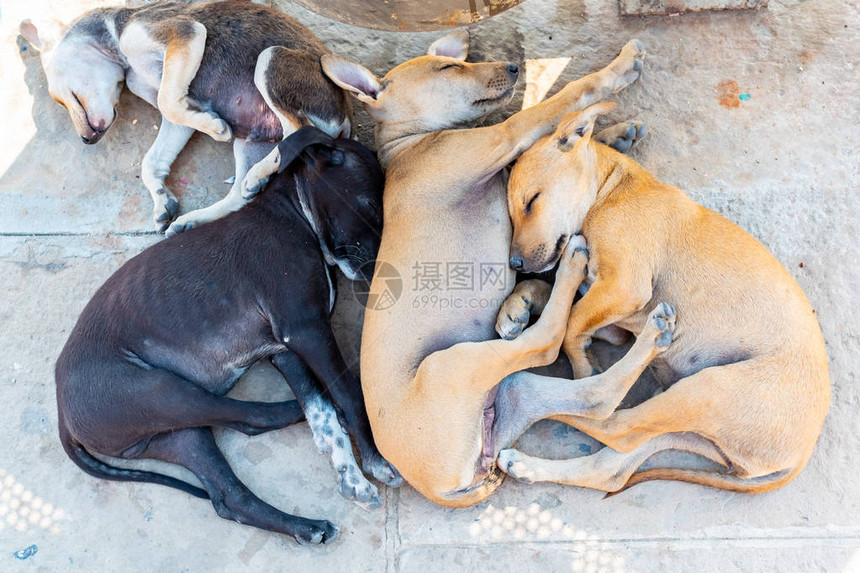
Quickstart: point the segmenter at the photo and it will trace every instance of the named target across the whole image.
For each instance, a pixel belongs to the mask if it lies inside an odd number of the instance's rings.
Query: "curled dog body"
[[[511,173],[508,202],[514,229],[510,255],[527,271],[540,270],[554,261],[553,247],[561,237],[582,232],[589,247],[588,291],[572,308],[562,346],[580,380],[532,389],[532,419],[551,417],[569,424],[610,446],[593,455],[569,460],[539,460],[512,449],[500,452],[499,465],[504,471],[526,481],[553,481],[615,492],[639,482],[654,479],[675,479],[746,493],[770,491],[789,482],[807,465],[830,402],[830,384],[824,342],[814,311],[798,284],[766,248],[732,222],[696,203],[680,190],[660,181],[630,159],[592,139],[595,119],[615,106],[604,102],[564,118],[555,133],[541,140],[518,160]],[[633,333],[638,339],[625,360],[635,356],[641,368],[649,365],[666,390],[633,408],[615,411],[636,379],[604,373],[596,376],[585,351],[597,331],[610,326]],[[653,453],[669,449],[689,450],[726,467],[724,472],[663,468],[636,471]],[[650,338],[655,317],[664,325],[674,324],[674,339],[656,340],[661,352],[635,352],[643,337]],[[502,330],[514,331],[500,316]]]
[[[198,3],[158,2],[138,7],[99,8],[85,13],[67,28],[55,23],[21,22],[20,33],[40,51],[51,97],[68,110],[77,133],[86,144],[98,143],[113,123],[123,81],[132,92],[160,110],[163,119],[157,138],[144,158],[141,178],[153,197],[155,227],[164,232],[179,212],[178,201],[164,184],[172,163],[196,129],[220,141],[234,140],[236,180],[226,202],[197,215],[187,214],[181,223],[173,227],[174,233],[238,209],[241,205],[241,186],[249,170],[273,151],[277,142],[302,126],[312,124],[334,137],[350,135],[350,106],[345,94],[322,74],[319,59],[329,52],[309,30],[278,10],[248,2],[231,1]],[[264,175],[275,171],[277,164]]]
[[[583,277],[585,255],[574,240],[568,244],[561,274],[565,288],[554,290],[553,317],[538,323],[529,336],[512,341],[498,340],[493,327],[502,298],[513,288],[515,275],[505,264],[511,232],[505,201],[505,167],[540,137],[550,133],[563,113],[583,107],[634,82],[641,74],[643,49],[639,42],[630,42],[608,67],[565,86],[559,93],[495,126],[461,129],[509,102],[520,70],[514,62],[467,63],[468,33],[459,31],[433,42],[426,55],[404,62],[380,78],[362,66],[331,56],[322,57],[323,70],[340,86],[359,99],[376,122],[376,146],[386,173],[385,220],[379,258],[404,273],[422,260],[440,265],[465,264],[479,269],[482,263],[500,263],[498,300],[484,293],[477,282],[457,294],[467,305],[440,305],[432,312],[403,300],[384,310],[366,310],[361,349],[362,381],[373,431],[381,452],[395,465],[407,481],[431,500],[450,507],[478,504],[497,488],[503,477],[494,466],[501,418],[496,415],[498,384],[512,372],[554,361],[563,336],[565,306],[569,310],[573,292]],[[382,292],[386,277],[376,275],[371,291]]]
[[[382,172],[372,152],[350,139],[334,139],[312,127],[304,127],[279,144],[285,164],[254,202],[227,217],[156,244],[127,262],[97,291],[80,316],[55,366],[61,441],[70,457],[85,471],[100,478],[156,482],[211,499],[220,516],[292,536],[304,544],[332,541],[338,532],[330,522],[289,516],[258,499],[237,479],[213,440],[211,426],[227,427],[252,435],[281,428],[307,417],[319,450],[331,456],[341,494],[367,508],[381,504],[377,488],[365,478],[361,470],[390,485],[398,485],[400,477],[378,452],[371,435],[359,381],[347,368],[336,344],[329,319],[334,293],[323,247],[336,255],[346,250],[352,256],[331,262],[354,274],[371,263],[377,251],[381,226]],[[224,396],[253,362],[268,357],[288,382],[298,400],[274,403],[237,401]],[[93,457],[93,453],[123,458],[152,458],[185,466],[199,478],[203,489],[158,474],[115,468]],[[361,468],[353,456],[350,434],[361,452]]]

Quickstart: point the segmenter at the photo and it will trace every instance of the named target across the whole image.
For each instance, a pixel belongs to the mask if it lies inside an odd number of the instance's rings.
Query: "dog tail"
[[[772,473],[767,475],[755,478],[744,478],[712,471],[689,469],[663,468],[654,468],[634,473],[623,487],[616,491],[607,493],[606,498],[611,497],[640,483],[655,480],[671,480],[708,486],[738,493],[762,493],[778,489],[793,479],[802,467]]]
[[[132,481],[153,483],[175,488],[199,498],[206,499],[210,498],[206,491],[183,481],[169,476],[147,471],[120,468],[109,465],[96,458],[71,436],[67,430],[61,427],[60,431],[62,444],[68,456],[85,472],[97,478],[119,481]]]

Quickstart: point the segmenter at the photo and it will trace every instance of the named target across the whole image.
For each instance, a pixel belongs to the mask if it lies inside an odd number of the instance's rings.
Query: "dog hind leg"
[[[526,429],[539,420],[562,414],[587,418],[605,419],[613,413],[650,362],[668,347],[672,336],[675,314],[671,306],[663,303],[653,311],[645,328],[627,354],[604,373],[578,380],[563,379],[540,375],[525,371],[516,372],[503,380],[496,396],[496,421],[493,428],[493,441],[497,451],[510,446]]]
[[[254,81],[257,88],[264,100],[281,122],[284,139],[306,124],[296,113],[276,104],[270,89],[270,80],[268,71],[278,51],[284,49],[279,47],[270,47],[259,54],[255,70]],[[243,179],[241,186],[241,193],[243,198],[250,199],[260,191],[273,173],[277,172],[280,166],[280,149],[276,146],[264,158],[251,167]]]
[[[339,530],[326,520],[312,520],[284,513],[264,502],[252,493],[236,476],[219,449],[209,428],[190,428],[156,435],[149,443],[141,457],[160,460],[183,466],[195,474],[208,494],[218,515],[224,518],[262,529],[292,536],[301,544],[327,543],[336,539]]]
[[[213,112],[198,111],[201,106],[188,97],[188,90],[201,65],[206,43],[207,30],[202,23],[189,19],[173,18],[153,31],[153,36],[164,45],[164,56],[162,74],[157,101],[159,110],[173,123],[184,125],[205,133],[217,141],[227,142],[232,138],[232,131],[228,124]]]
[[[241,401],[213,394],[191,382],[161,369],[141,373],[137,368],[130,372],[128,365],[114,374],[113,378],[126,381],[121,390],[114,392],[110,401],[106,401],[96,384],[89,391],[81,390],[63,401],[66,411],[79,413],[75,418],[67,417],[72,433],[86,448],[109,455],[133,458],[149,438],[155,434],[192,427],[216,426],[230,428],[251,435],[279,429],[301,421],[304,415],[298,401],[266,402]],[[86,419],[86,424],[78,423],[77,419]]]
[[[805,402],[803,409],[785,407],[798,401],[798,387],[783,376],[775,375],[779,358],[761,357],[704,369],[677,382],[665,391],[632,408],[619,410],[603,420],[567,415],[550,416],[585,433],[620,453],[631,453],[661,435],[684,433],[707,437],[721,453],[723,463],[729,465],[731,474],[721,474],[706,471],[657,468],[633,474],[628,485],[655,479],[673,479],[745,493],[768,491],[782,486],[800,472],[810,457],[827,408],[827,399]],[[768,398],[764,400],[737,400],[752,392]]]
[[[677,449],[695,453],[722,464],[726,463],[720,451],[711,441],[692,433],[679,433],[658,435],[630,453],[620,453],[608,447],[603,448],[594,454],[565,460],[551,460],[532,457],[513,449],[503,450],[498,456],[498,466],[510,476],[527,483],[539,481],[547,481],[614,492],[622,488],[642,463],[657,452],[670,449]]]

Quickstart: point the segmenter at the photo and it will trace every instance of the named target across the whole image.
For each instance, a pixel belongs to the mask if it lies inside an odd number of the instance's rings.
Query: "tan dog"
[[[511,253],[525,271],[537,271],[555,263],[553,247],[560,238],[582,232],[592,256],[588,264],[587,293],[574,305],[563,347],[579,379],[593,372],[585,351],[596,329],[614,324],[640,337],[655,304],[672,320],[671,304],[678,310],[673,342],[651,365],[666,391],[631,409],[615,411],[636,378],[603,375],[544,386],[534,392],[532,418],[552,417],[579,429],[610,446],[591,456],[555,461],[534,459],[515,450],[502,451],[497,462],[504,471],[524,481],[550,481],[614,491],[651,479],[674,479],[748,493],[769,491],[785,485],[800,472],[809,459],[829,406],[830,386],[824,344],[815,313],[797,283],[761,244],[725,218],[693,202],[680,190],[659,181],[632,160],[590,139],[596,116],[615,107],[605,102],[564,118],[556,132],[535,145],[519,159],[511,174],[508,201],[514,229]],[[653,453],[670,448],[691,451],[726,466],[727,472],[662,468],[633,473]],[[657,353],[640,353],[635,345],[623,361],[644,367]],[[500,320],[502,330],[510,330],[507,314],[523,304],[513,297]]]
[[[499,264],[494,298],[475,281],[471,287],[447,293],[444,305],[405,297],[388,309],[366,311],[361,352],[363,390],[374,435],[380,451],[418,491],[442,505],[459,506],[474,504],[488,496],[502,480],[494,465],[497,450],[513,442],[500,443],[496,436],[517,433],[499,422],[508,418],[493,404],[497,385],[512,372],[554,361],[560,348],[569,305],[582,276],[586,257],[574,257],[571,265],[563,265],[553,309],[530,333],[514,341],[494,340],[494,322],[505,295],[513,288],[514,274],[506,264],[511,231],[505,200],[505,167],[539,138],[552,132],[560,118],[630,84],[641,75],[642,44],[631,41],[608,67],[567,85],[557,95],[494,126],[471,129],[450,129],[473,122],[509,102],[518,78],[518,66],[508,63],[465,63],[469,35],[459,31],[435,42],[426,55],[403,63],[380,79],[363,67],[332,56],[323,56],[323,68],[330,78],[360,99],[376,122],[376,145],[386,173],[383,238],[377,260],[394,266],[403,276],[418,265],[469,265],[473,270],[494,262]],[[380,293],[387,278],[377,274],[370,291]]]

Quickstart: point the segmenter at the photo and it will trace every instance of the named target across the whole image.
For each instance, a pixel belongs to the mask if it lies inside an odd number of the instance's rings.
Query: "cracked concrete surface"
[[[455,510],[435,506],[408,488],[384,491],[385,507],[368,512],[339,498],[329,461],[315,452],[306,424],[252,438],[224,430],[217,437],[234,469],[255,493],[285,511],[330,519],[340,527],[341,539],[330,547],[300,547],[291,540],[219,519],[207,502],[155,485],[99,481],[84,474],[64,455],[57,438],[52,366],[78,315],[96,288],[127,259],[160,239],[150,229],[151,201],[139,178],[140,160],[154,137],[158,114],[131,94],[123,94],[116,124],[97,146],[82,146],[64,111],[50,100],[38,57],[16,34],[18,20],[36,13],[68,17],[105,1],[7,0],[2,4],[0,189],[0,319],[0,397],[3,405],[0,444],[0,571],[365,571],[369,572],[468,571],[489,567],[527,571],[860,571],[860,424],[857,373],[860,366],[860,251],[857,184],[860,179],[860,59],[857,49],[860,9],[855,2],[772,0],[764,11],[641,18],[619,17],[617,2],[601,0],[531,0],[472,28],[472,58],[523,61],[535,94],[605,65],[628,38],[639,37],[648,49],[644,77],[616,98],[619,104],[611,119],[636,118],[648,122],[651,134],[634,156],[659,176],[740,225],[765,244],[799,281],[819,315],[829,355],[834,398],[821,438],[807,469],[785,489],[749,497],[680,483],[647,483],[605,501],[601,493],[563,486],[505,483],[494,497],[474,508]],[[401,34],[363,30],[334,23],[283,0],[273,2],[312,28],[335,52],[383,73],[403,59],[420,54],[439,33]],[[169,182],[186,211],[211,203],[226,192],[233,165],[229,147],[197,134],[176,164]],[[563,425],[542,422],[523,439],[522,449],[550,456],[583,455],[600,445]],[[361,308],[350,298],[347,281],[339,276],[341,294],[334,322],[347,359],[356,364]],[[273,369],[262,364],[251,371],[231,395],[280,400],[289,394]],[[372,144],[370,119],[359,113],[359,137]],[[509,112],[522,105],[518,95]]]

